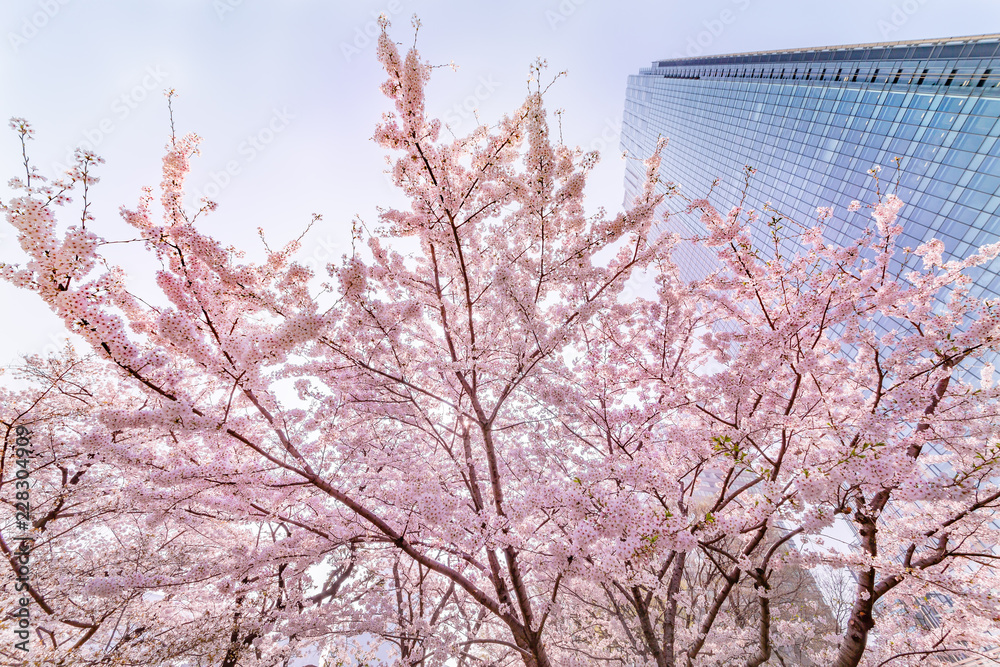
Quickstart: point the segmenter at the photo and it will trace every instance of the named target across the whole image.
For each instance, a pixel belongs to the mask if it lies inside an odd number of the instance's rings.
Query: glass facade
[[[869,210],[847,211],[853,199],[868,204],[876,200],[875,182],[868,170],[879,165],[883,193],[888,182],[905,204],[899,215],[903,231],[898,243],[912,248],[934,237],[945,242],[944,260],[965,258],[980,246],[1000,241],[1000,34],[938,41],[851,46],[658,61],[628,78],[621,144],[636,159],[652,154],[660,136],[669,139],[661,164],[660,181],[676,183],[689,198],[700,198],[711,192],[710,200],[724,214],[743,197],[745,165],[756,169],[749,183],[746,206],[759,209],[766,201],[783,214],[806,225],[814,222],[821,205],[834,208],[824,236],[829,243],[848,244],[871,222]],[[673,254],[683,279],[698,279],[718,266],[714,253],[683,243]],[[1000,258],[968,272],[975,282],[970,295],[988,299],[1000,294],[1000,262]],[[681,214],[687,203],[675,197],[664,204],[672,212],[665,229],[686,236],[705,234],[699,214]],[[626,204],[636,195],[646,172],[640,160],[629,160],[626,169]],[[751,234],[761,249],[772,243],[766,227]],[[959,373],[971,381],[973,368],[965,366]],[[878,319],[873,326],[884,331],[891,328]],[[923,263],[913,257],[914,269]]]
[[[867,170],[880,165],[882,182],[897,180],[895,158],[900,158],[898,194],[903,201],[901,246],[915,247],[933,236],[945,241],[945,260],[966,257],[980,246],[1000,240],[1000,35],[927,42],[868,45],[658,61],[628,79],[621,145],[632,157],[649,156],[661,135],[670,141],[662,156],[661,180],[677,183],[690,198],[702,197],[715,185],[710,199],[723,213],[739,202],[744,188],[744,165],[757,169],[750,182],[748,205],[758,209],[765,201],[786,215],[807,224],[815,220],[819,205],[835,209],[826,235],[828,242],[847,243],[871,220],[869,211],[847,212],[850,201],[873,202],[876,183]],[[684,278],[696,278],[715,266],[714,258],[686,246],[675,255]],[[1000,260],[974,272],[973,297],[1000,294]],[[670,229],[690,236],[704,231],[696,216],[674,215],[669,220]],[[626,200],[631,199],[643,177],[642,163],[631,159],[626,170]],[[676,198],[666,203],[671,210],[680,211],[685,204]]]

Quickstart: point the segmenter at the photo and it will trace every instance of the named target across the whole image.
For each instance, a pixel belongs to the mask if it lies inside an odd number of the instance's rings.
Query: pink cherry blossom
[[[972,275],[1000,254],[1000,244],[943,264],[940,240],[918,246],[919,270],[898,247],[900,198],[884,193],[870,203],[871,226],[847,246],[825,243],[832,208],[819,208],[815,219],[768,224],[773,208],[717,210],[707,196],[670,209],[706,228],[690,239],[656,229],[677,189],[660,183],[662,140],[647,161],[640,196],[622,213],[588,215],[582,200],[596,157],[553,139],[546,110],[543,62],[535,63],[527,99],[498,122],[451,141],[426,111],[425,92],[432,69],[415,48],[401,54],[383,22],[377,52],[390,105],[373,138],[392,155],[391,174],[410,206],[382,211],[376,233],[354,224],[352,252],[319,276],[297,261],[298,239],[252,263],[193,224],[216,206],[184,210],[184,187],[200,140],[193,134],[170,137],[157,198],[149,187],[121,214],[150,257],[157,293],[136,295],[125,272],[108,264],[88,200],[100,158],[82,150],[67,177],[49,182],[28,164],[4,210],[26,262],[0,265],[2,279],[38,295],[89,348],[27,361],[18,370],[25,387],[0,392],[6,447],[16,448],[15,425],[32,431],[34,569],[32,660],[40,664],[281,665],[312,647],[332,660],[409,665],[500,664],[551,665],[910,664],[943,656],[963,658],[995,644],[1000,608],[996,562],[1000,429],[993,372],[1000,331],[1000,306],[974,295]],[[697,282],[684,282],[673,259],[687,243],[718,259],[717,269]],[[655,294],[627,298],[626,283],[636,274],[655,276]],[[14,524],[0,525],[0,549],[12,567]],[[6,462],[0,480],[6,499],[18,480]],[[753,245],[751,227],[771,233],[774,246]],[[11,119],[23,143],[33,136],[26,120]],[[835,549],[828,544],[848,527],[856,539]]]

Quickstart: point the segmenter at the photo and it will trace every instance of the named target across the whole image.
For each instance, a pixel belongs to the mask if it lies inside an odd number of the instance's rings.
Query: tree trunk
[[[552,667],[552,664],[549,659],[545,650],[543,643],[539,640],[534,647],[535,659],[535,664],[538,667]]]
[[[869,632],[874,626],[872,611],[874,604],[873,596],[875,572],[873,568],[860,574],[858,587],[859,593],[853,606],[847,624],[847,630],[841,642],[837,657],[832,667],[856,667],[860,662],[865,651]]]
[[[663,626],[663,643],[664,665],[668,667],[674,667],[678,664],[675,649],[676,640],[675,636],[678,604],[677,597],[680,592],[687,552],[677,551],[675,557],[671,578],[668,585],[668,598],[667,607],[664,613]]]
[[[646,646],[652,655],[657,667],[674,667],[667,662],[655,634],[648,611],[648,607],[641,591],[636,585],[632,589],[633,603],[637,612]]]
[[[525,667],[552,667],[552,664],[547,655],[544,645],[539,634],[521,627],[514,630],[514,638]]]

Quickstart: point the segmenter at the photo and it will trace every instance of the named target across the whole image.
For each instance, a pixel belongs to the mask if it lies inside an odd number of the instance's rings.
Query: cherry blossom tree
[[[304,646],[321,646],[348,661],[347,639],[367,635],[392,648],[397,664],[652,665],[900,665],[972,655],[995,643],[1000,609],[996,566],[1000,391],[992,380],[1000,305],[970,295],[970,273],[997,258],[1000,245],[945,264],[940,241],[898,249],[900,199],[879,191],[875,202],[837,215],[870,215],[869,230],[849,246],[827,245],[823,233],[830,209],[803,223],[742,204],[723,215],[706,199],[689,200],[684,215],[700,216],[707,233],[691,240],[658,231],[664,197],[681,195],[659,179],[660,144],[646,162],[646,180],[632,208],[613,216],[583,211],[584,185],[597,157],[552,141],[543,104],[542,65],[535,65],[525,103],[494,125],[449,142],[423,106],[430,70],[414,48],[402,55],[383,28],[378,51],[392,108],[376,128],[375,141],[396,154],[390,176],[411,202],[409,210],[382,210],[376,231],[355,225],[355,249],[321,279],[295,260],[296,240],[254,264],[197,229],[215,205],[184,211],[184,182],[199,138],[170,136],[156,217],[152,189],[121,214],[156,260],[159,295],[133,295],[121,270],[107,265],[86,199],[100,158],[83,151],[66,179],[48,181],[29,164],[4,207],[27,262],[0,266],[3,279],[37,294],[91,348],[94,359],[29,360],[35,391],[5,394],[3,424],[36,429],[38,572],[30,593],[40,613],[37,659],[88,665],[115,659],[127,664],[280,665]],[[808,571],[820,566],[853,572],[857,582],[843,635],[838,636]],[[718,270],[693,284],[682,281],[670,255],[680,242],[700,244],[718,255]],[[859,541],[845,552],[825,549],[822,536],[837,520],[855,526]],[[656,294],[627,299],[626,283],[646,271],[656,275]],[[67,228],[56,216],[82,190],[82,212]],[[751,229],[772,235],[772,246],[752,243]],[[13,119],[25,148],[33,129]]]
[[[233,474],[254,476],[255,463],[236,454],[228,467],[201,461],[197,442],[178,430],[134,429],[113,431],[107,440],[93,439],[92,424],[109,404],[125,410],[141,410],[146,397],[113,379],[96,381],[107,368],[71,352],[56,359],[29,358],[20,371],[29,388],[3,394],[1,421],[7,430],[6,447],[12,448],[14,426],[26,428],[32,433],[32,566],[27,591],[33,601],[34,657],[41,664],[178,664],[281,664],[300,644],[315,637],[314,627],[346,625],[342,610],[330,602],[352,593],[345,581],[354,573],[354,583],[367,588],[373,576],[356,576],[361,566],[349,539],[338,543],[315,528],[308,532],[297,527],[293,507],[284,521],[281,503],[261,512],[252,498],[235,503]],[[284,643],[262,648],[256,645],[287,614],[311,620],[301,628],[283,625]],[[0,528],[0,547],[7,561],[13,561],[12,521]],[[328,563],[326,580],[316,580],[304,570],[317,563]],[[3,645],[8,664],[21,664],[22,657]],[[5,489],[15,484],[8,465],[3,482]],[[174,459],[178,445],[187,453]]]

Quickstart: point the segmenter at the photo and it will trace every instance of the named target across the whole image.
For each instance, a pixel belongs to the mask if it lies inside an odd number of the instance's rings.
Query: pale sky
[[[591,182],[589,205],[616,210],[621,204],[623,168],[617,145],[627,75],[667,57],[1000,33],[1000,0],[717,0],[644,2],[621,0],[510,0],[503,2],[412,0],[317,1],[310,0],[2,0],[0,10],[0,183],[22,174],[18,141],[5,122],[11,116],[27,117],[37,132],[30,152],[44,174],[52,176],[76,146],[88,142],[108,162],[100,168],[101,183],[93,190],[94,230],[108,240],[134,237],[116,213],[120,205],[134,206],[143,185],[157,186],[162,148],[170,135],[163,89],[176,88],[175,115],[178,133],[195,132],[205,138],[189,182],[195,191],[210,195],[221,205],[202,228],[258,256],[257,226],[264,228],[272,247],[298,235],[315,211],[325,220],[306,237],[301,257],[319,267],[343,253],[353,215],[374,223],[376,207],[404,203],[385,181],[383,152],[368,139],[388,102],[377,89],[384,78],[375,59],[376,16],[384,12],[391,18],[393,38],[406,45],[413,41],[410,17],[416,12],[423,23],[417,42],[424,58],[439,66],[454,61],[460,69],[435,69],[428,107],[462,134],[474,127],[473,107],[488,124],[522,101],[529,66],[538,56],[547,59],[550,73],[569,71],[550,91],[548,109],[564,108],[563,133],[566,143],[604,150],[604,157]],[[0,283],[2,313],[0,365],[54,346],[62,325],[34,296]],[[133,274],[139,293],[149,290],[152,265],[138,246],[117,246],[110,257]],[[10,229],[0,220],[0,261],[22,261]],[[0,200],[7,200],[11,190],[0,184]]]

